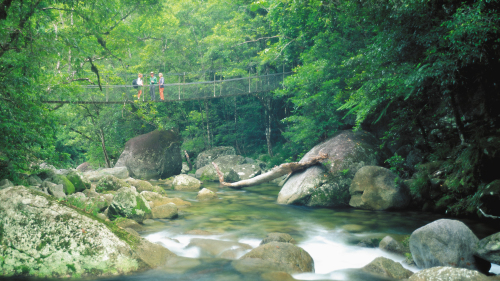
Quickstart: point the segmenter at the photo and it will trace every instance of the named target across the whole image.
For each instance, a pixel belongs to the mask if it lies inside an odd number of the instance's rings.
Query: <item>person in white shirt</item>
[[[142,89],[143,83],[142,79],[143,75],[140,73],[138,75],[137,84],[139,87],[138,94],[138,98],[139,100],[142,93]]]

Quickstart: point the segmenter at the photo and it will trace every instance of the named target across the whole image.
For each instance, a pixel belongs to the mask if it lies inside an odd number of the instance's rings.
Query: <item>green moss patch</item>
[[[90,183],[84,183],[78,174],[74,173],[71,173],[67,175],[67,179],[74,185],[75,191],[76,192],[81,192],[85,190],[86,189],[90,189],[91,186]]]

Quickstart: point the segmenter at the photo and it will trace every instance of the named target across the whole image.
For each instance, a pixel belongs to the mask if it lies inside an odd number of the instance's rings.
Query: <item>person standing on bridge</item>
[[[158,83],[157,80],[158,79],[154,76],[154,72],[151,72],[150,83],[150,92],[151,100],[154,101],[156,100],[155,95],[154,89],[155,87],[154,85]]]
[[[137,84],[139,88],[138,93],[138,100],[140,100],[140,97],[142,93],[143,85],[143,79],[142,81],[143,74],[139,73],[138,75]]]
[[[164,92],[163,94],[164,88],[164,78],[162,73],[159,73],[159,89],[160,97],[163,102],[164,98]]]

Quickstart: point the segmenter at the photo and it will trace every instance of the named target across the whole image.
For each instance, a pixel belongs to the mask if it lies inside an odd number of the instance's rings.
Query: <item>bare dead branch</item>
[[[212,164],[215,168],[219,178],[220,183],[225,186],[236,188],[241,188],[247,186],[251,186],[263,183],[268,182],[281,176],[292,173],[296,171],[302,170],[309,167],[321,162],[323,160],[327,159],[328,155],[323,153],[318,156],[314,157],[309,160],[305,162],[299,162],[285,163],[275,167],[266,173],[260,175],[249,179],[240,181],[233,183],[228,183],[224,181],[224,177],[222,173],[218,167],[216,163],[212,162]]]

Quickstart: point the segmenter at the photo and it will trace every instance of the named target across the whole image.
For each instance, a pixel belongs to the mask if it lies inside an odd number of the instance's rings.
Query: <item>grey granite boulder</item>
[[[478,270],[484,270],[487,265],[489,271],[489,263],[486,265],[482,262],[474,258],[474,251],[479,240],[473,232],[463,223],[456,220],[440,219],[417,229],[410,235],[410,250],[414,260],[419,268],[429,268],[439,266],[448,266]]]
[[[323,165],[318,165],[310,167],[306,170],[293,173],[283,186],[278,196],[277,202],[281,204],[293,204],[311,206],[348,206],[350,197],[349,194],[349,189],[352,180],[357,171],[364,166],[371,165],[377,165],[380,161],[381,153],[379,149],[378,141],[372,134],[360,130],[356,132],[348,130],[342,131],[330,139],[316,146],[307,153],[299,162],[304,162],[323,153],[328,154],[328,159],[323,161]]]
[[[196,169],[200,169],[200,168],[209,164],[221,156],[230,155],[235,155],[236,153],[234,148],[226,146],[227,147],[215,147],[209,150],[204,151],[199,154],[196,159],[195,166]]]
[[[401,255],[405,253],[405,247],[399,242],[390,236],[386,236],[380,241],[379,246],[380,249],[389,252],[399,254]]]
[[[352,181],[349,191],[351,197],[349,205],[355,208],[374,210],[403,209],[409,205],[411,198],[409,188],[404,184],[402,180],[399,180],[397,175],[390,170],[382,167],[374,166],[364,166],[356,173]]]
[[[217,164],[220,170],[223,173],[225,182],[236,182],[240,180],[240,178],[238,174],[233,168],[246,162],[246,160],[243,156],[237,155],[227,155],[216,158],[213,162]],[[218,182],[219,178],[213,165],[211,161],[210,163],[205,166],[198,169],[195,174],[196,178],[197,178],[203,181],[214,181]]]
[[[170,130],[158,130],[132,138],[125,144],[125,148],[117,162],[115,167],[126,167],[133,178],[148,180],[151,179],[163,179],[180,174],[182,166],[182,160],[180,150],[180,140],[178,134]]]
[[[178,216],[178,210],[177,206],[173,203],[170,203],[162,205],[153,207],[151,210],[152,212],[152,217],[155,219],[170,219],[174,218]]]
[[[291,273],[314,272],[314,262],[312,258],[305,250],[290,243],[276,242],[270,242],[260,246],[252,250],[239,259],[251,259],[255,258],[278,264],[283,267],[285,272]]]
[[[197,199],[200,201],[207,201],[214,200],[218,198],[216,194],[212,191],[206,188],[204,188],[198,192]]]

